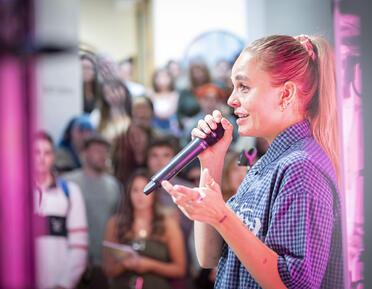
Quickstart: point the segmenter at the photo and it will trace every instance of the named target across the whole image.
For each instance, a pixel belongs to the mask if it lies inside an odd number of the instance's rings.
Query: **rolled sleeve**
[[[291,278],[287,265],[287,263],[284,257],[282,256],[278,256],[278,263],[277,261],[278,270],[280,277],[283,282],[286,286],[288,288],[290,288],[291,282]]]
[[[332,192],[326,181],[319,171],[309,162],[304,161],[294,165],[290,166],[286,172],[281,184],[279,193],[274,203],[266,241],[267,244],[279,255],[277,263],[279,274],[284,284],[289,288],[313,289],[320,287],[326,270],[329,256],[333,224]]]

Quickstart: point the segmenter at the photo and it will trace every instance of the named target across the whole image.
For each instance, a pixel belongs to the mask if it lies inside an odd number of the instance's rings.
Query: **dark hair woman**
[[[84,113],[91,113],[99,104],[101,100],[101,89],[100,84],[98,80],[98,71],[96,62],[94,56],[86,54],[81,54],[80,59],[82,70],[83,97],[83,109]]]
[[[163,215],[159,209],[155,194],[147,196],[142,192],[149,179],[146,171],[142,170],[138,170],[132,175],[127,184],[122,203],[118,213],[109,220],[106,230],[105,241],[118,244],[125,244],[130,246],[136,253],[122,258],[116,256],[108,249],[104,249],[104,268],[107,275],[112,278],[111,288],[115,289],[117,288],[126,289],[139,287],[145,289],[166,289],[171,287],[168,278],[173,278],[182,277],[185,273],[185,263],[186,263],[183,240],[181,230],[176,220]]]
[[[137,125],[132,122],[127,131],[121,135],[114,141],[112,155],[112,163],[114,174],[121,182],[125,184],[128,179],[133,171],[139,168],[146,166],[147,151],[150,140],[152,136],[152,132],[150,128],[142,125]]]

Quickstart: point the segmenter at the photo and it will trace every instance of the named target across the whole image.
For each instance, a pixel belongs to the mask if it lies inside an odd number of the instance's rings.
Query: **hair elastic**
[[[308,35],[302,34],[303,35],[296,36],[295,39],[299,41],[301,44],[306,50],[310,58],[314,61],[315,61],[316,57],[316,55],[314,51],[314,47],[310,38]]]

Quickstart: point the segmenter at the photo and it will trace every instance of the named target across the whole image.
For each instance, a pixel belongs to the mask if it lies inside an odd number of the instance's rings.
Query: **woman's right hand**
[[[122,262],[122,264],[126,270],[130,270],[140,274],[143,274],[152,270],[153,266],[152,265],[153,263],[151,258],[140,256],[134,256],[124,259]]]
[[[136,268],[138,268],[140,263],[140,256],[132,256],[124,258],[121,262],[122,266],[127,270],[131,270],[136,271]]]
[[[198,157],[203,167],[208,167],[214,163],[219,159],[223,160],[230,144],[232,140],[233,126],[226,118],[222,116],[221,111],[216,110],[211,114],[213,115],[209,114],[204,117],[204,119],[199,120],[197,127],[193,129],[191,133],[193,139],[196,137],[204,139],[211,131],[217,128],[217,123],[221,123],[225,131],[222,139],[212,146],[207,148],[204,152],[201,153]]]

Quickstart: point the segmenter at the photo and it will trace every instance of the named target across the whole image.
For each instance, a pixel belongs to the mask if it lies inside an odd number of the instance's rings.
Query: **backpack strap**
[[[67,183],[65,180],[61,179],[60,178],[59,183],[66,197],[69,198],[70,196],[70,195]]]
[[[67,181],[63,179],[59,179],[58,182],[59,185],[64,193],[65,197],[66,196],[68,203],[67,214],[69,213],[71,204],[70,197],[70,192],[68,186]],[[66,216],[67,218],[67,215]]]

